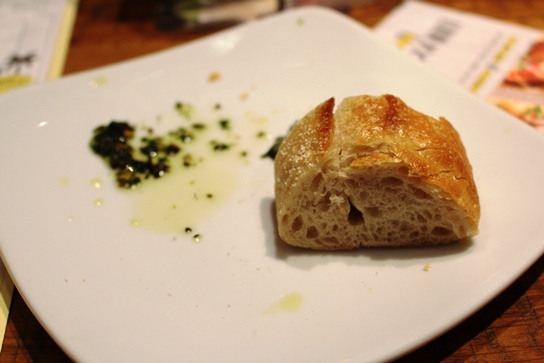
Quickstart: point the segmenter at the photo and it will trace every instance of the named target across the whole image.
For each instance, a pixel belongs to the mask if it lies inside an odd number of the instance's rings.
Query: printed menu
[[[76,0],[0,0],[0,62],[0,94],[18,87],[55,78],[61,75],[76,8]]]
[[[374,28],[375,32],[415,58],[428,65],[476,95],[500,107],[540,131],[544,133],[544,31],[419,1],[407,1],[396,8]]]

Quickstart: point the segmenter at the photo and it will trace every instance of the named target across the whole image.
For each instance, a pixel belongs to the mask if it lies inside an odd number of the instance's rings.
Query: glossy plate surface
[[[375,38],[371,32],[340,14],[319,8],[302,8],[236,27],[188,45],[140,59],[68,77],[55,82],[14,91],[0,97],[0,247],[4,259],[20,291],[42,324],[73,359],[86,362],[138,362],[161,361],[194,362],[359,362],[382,361],[402,355],[454,326],[503,290],[544,252],[544,225],[539,221],[544,212],[544,139],[536,131],[446,81]],[[430,115],[447,117],[460,133],[473,167],[482,205],[481,234],[468,243],[428,249],[370,250],[329,253],[309,252],[286,247],[276,236],[273,212],[273,164],[260,156],[272,143],[271,137],[284,134],[292,123],[317,104],[334,95],[338,100],[349,95],[394,93],[411,106]],[[119,191],[105,165],[88,147],[93,129],[114,119],[125,120],[163,132],[186,122],[183,117],[215,126],[218,119],[229,119],[231,131],[214,130],[232,144],[231,154],[210,155],[207,172],[195,178],[206,187],[199,189],[188,179],[154,180],[154,199],[166,200],[175,212],[154,219],[161,207],[154,200],[144,201],[147,190]],[[173,105],[180,101],[192,109],[180,116]],[[201,208],[207,194],[214,192],[210,207]],[[178,199],[189,191],[189,199]],[[180,218],[169,225],[168,218]]]

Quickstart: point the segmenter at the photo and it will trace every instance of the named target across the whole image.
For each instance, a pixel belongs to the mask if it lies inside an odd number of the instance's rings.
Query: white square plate
[[[256,22],[248,23],[166,52],[4,94],[0,99],[0,244],[2,256],[18,288],[42,324],[73,360],[88,362],[296,362],[385,361],[404,354],[451,328],[500,293],[544,252],[544,227],[539,218],[544,214],[544,141],[540,133],[469,94],[380,41],[364,27],[331,10],[309,7],[285,12]],[[482,206],[481,233],[470,242],[437,248],[392,250],[364,249],[348,252],[314,252],[291,249],[276,238],[273,211],[273,163],[260,157],[273,141],[254,136],[263,131],[272,136],[284,134],[295,120],[332,95],[339,100],[354,94],[395,94],[418,111],[448,118],[460,133],[473,166]],[[220,117],[231,120],[230,141],[240,150],[250,151],[242,163],[211,160],[207,187],[222,199],[212,208],[199,209],[191,202],[177,206],[176,223],[146,222],[159,212],[154,201],[142,202],[147,190],[120,191],[104,163],[88,149],[93,128],[115,119],[166,130],[186,121],[172,107],[178,100],[193,107],[190,117],[213,126]],[[167,177],[153,181],[155,199],[176,201],[183,192],[201,200],[206,190],[191,189],[195,185],[168,182]],[[182,231],[190,225],[192,234]]]

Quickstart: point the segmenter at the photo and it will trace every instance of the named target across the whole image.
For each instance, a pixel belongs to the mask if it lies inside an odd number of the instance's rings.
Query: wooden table
[[[444,335],[398,361],[401,362],[544,362],[544,256],[509,288],[474,315]],[[121,61],[184,43],[212,32],[188,32],[178,31],[166,32],[157,30],[154,23],[154,0],[81,0],[64,72],[68,74]],[[68,358],[39,324],[17,291],[15,291],[2,352],[0,356],[0,362],[70,362]],[[538,28],[544,29],[544,1],[538,0],[497,1],[489,0],[434,0],[431,2]],[[357,6],[349,11],[350,16],[370,27],[376,24],[392,9],[399,4],[401,0],[375,0],[373,4]]]

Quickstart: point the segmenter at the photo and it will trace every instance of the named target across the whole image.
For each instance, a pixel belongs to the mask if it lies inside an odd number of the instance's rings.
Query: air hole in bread
[[[427,219],[423,216],[421,214],[417,214],[417,221],[421,223],[426,223],[427,221]]]
[[[364,224],[364,217],[363,213],[356,208],[350,201],[349,204],[350,204],[350,208],[348,216],[348,221],[350,225],[359,225]]]
[[[348,179],[344,181],[345,185],[346,185],[346,189],[353,189],[357,188],[357,183],[354,181],[356,180]]]
[[[380,208],[375,206],[373,207],[366,207],[364,210],[366,214],[372,217],[379,218],[382,214],[382,212]]]
[[[324,241],[329,243],[332,244],[338,244],[339,242],[337,238],[335,237],[327,237],[323,239],[325,240]]]
[[[413,192],[416,198],[424,200],[429,199],[433,198],[427,193],[421,189],[417,188],[413,188]]]
[[[387,187],[395,187],[400,186],[404,184],[403,181],[395,177],[384,177],[386,178],[382,178],[380,182],[382,186]]]
[[[406,166],[401,166],[403,167],[399,167],[397,171],[400,175],[404,175],[405,176],[409,174],[409,168]]]
[[[314,192],[318,190],[323,180],[323,177],[321,173],[320,173],[315,176],[310,185],[310,190]]]
[[[307,228],[306,233],[306,237],[309,238],[313,239],[319,237],[319,233],[316,227],[315,226],[311,226]]]
[[[447,236],[453,233],[451,230],[444,227],[437,226],[436,228],[435,226],[431,232],[433,235],[442,236]]]
[[[293,232],[297,232],[298,231],[302,228],[304,223],[303,219],[299,214],[293,221],[291,225],[291,229]]]
[[[284,214],[281,220],[281,223],[285,225],[286,224],[288,223],[289,219],[289,214]]]
[[[317,207],[322,211],[328,211],[328,210],[330,206],[330,194],[328,191],[319,201]]]

